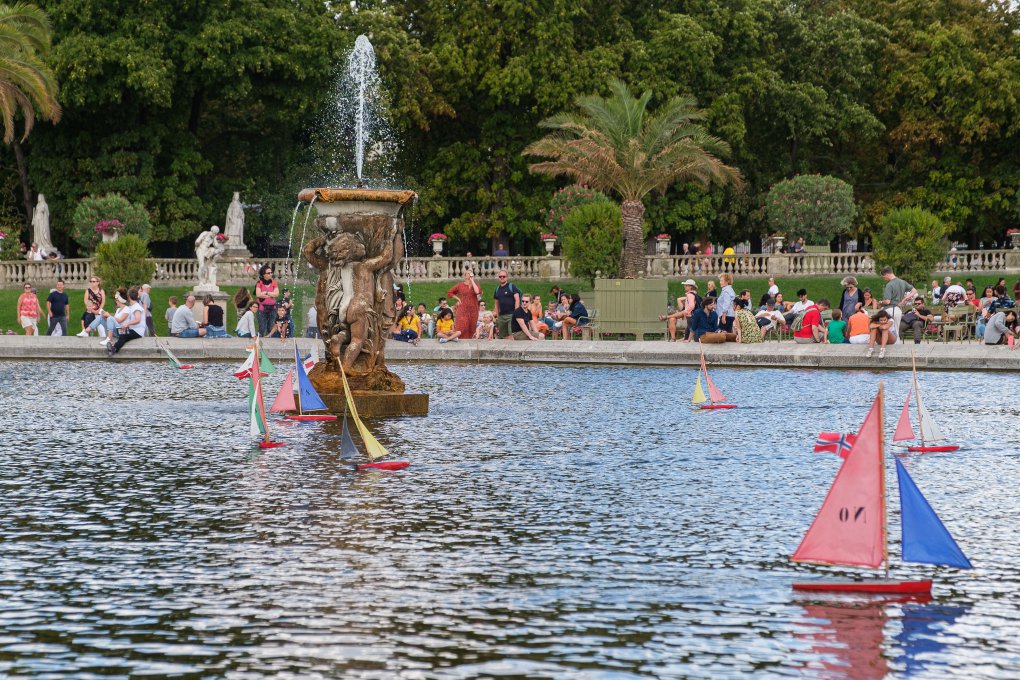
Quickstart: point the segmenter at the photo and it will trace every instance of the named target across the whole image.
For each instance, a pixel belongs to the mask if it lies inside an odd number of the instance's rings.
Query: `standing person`
[[[473,338],[478,320],[481,290],[476,281],[473,269],[465,267],[464,274],[464,280],[450,288],[446,294],[447,299],[454,299],[455,327],[460,333],[461,338]]]
[[[144,310],[139,300],[140,296],[138,289],[133,287],[127,292],[129,304],[126,308],[127,312],[123,319],[119,321],[119,335],[115,344],[106,343],[110,357],[114,356],[127,342],[144,336],[147,329]]]
[[[177,309],[177,303],[178,301],[176,296],[170,296],[168,299],[168,308],[166,309],[164,314],[167,325],[168,334],[172,325],[173,319]]]
[[[306,315],[306,325],[304,337],[309,338],[320,338],[320,333],[317,321],[317,309],[314,303],[308,307]]]
[[[717,313],[719,320],[719,325],[720,331],[728,333],[732,331],[733,322],[735,317],[734,302],[736,295],[732,285],[732,279],[731,275],[727,273],[722,273],[719,278],[719,282],[721,289],[720,293],[717,299]]]
[[[890,316],[892,326],[891,333],[895,336],[902,313],[901,306],[907,303],[917,296],[917,291],[912,285],[903,280],[896,277],[891,267],[886,267],[881,270],[881,276],[886,282],[883,291],[883,299],[882,303],[884,308]]]
[[[494,252],[494,257],[508,257],[509,254],[506,248],[504,243],[500,242]]]
[[[498,272],[497,278],[499,282],[494,294],[494,314],[497,318],[497,331],[500,338],[509,338],[512,331],[512,321],[513,313],[520,305],[522,294],[519,288],[513,283],[508,281],[508,272],[503,269]]]
[[[774,299],[779,293],[779,288],[777,284],[774,276],[770,276],[768,279],[769,286],[767,294]]]
[[[47,335],[52,335],[57,326],[61,327],[59,335],[67,336],[67,326],[69,314],[69,299],[67,295],[64,291],[65,283],[63,279],[58,279],[56,285],[56,289],[50,293],[46,300],[46,304],[48,315],[48,320]]]
[[[279,286],[275,280],[272,268],[268,265],[264,265],[259,272],[259,278],[255,287],[255,294],[259,304],[259,312],[258,316],[259,334],[264,337],[268,336],[276,321],[276,301],[279,294]]]
[[[856,311],[859,304],[863,305],[864,299],[863,293],[858,287],[858,282],[856,278],[852,276],[848,276],[842,279],[841,284],[844,289],[840,301],[839,308],[842,314],[842,318],[848,321]]]
[[[679,342],[689,342],[691,334],[691,321],[695,311],[700,305],[701,299],[697,292],[697,283],[692,279],[687,279],[682,284],[685,290],[683,298],[683,309],[679,311],[679,318],[686,322],[686,326],[683,337]],[[671,339],[675,341],[676,335],[676,328],[677,320],[673,320],[668,329]]]
[[[19,320],[27,336],[32,336],[37,334],[38,330],[38,321],[40,313],[40,305],[30,283],[25,283],[23,293],[18,297],[17,307]]]
[[[139,302],[145,312],[146,330],[148,336],[155,337],[156,334],[152,315],[151,286],[146,283],[141,286],[139,294]]]

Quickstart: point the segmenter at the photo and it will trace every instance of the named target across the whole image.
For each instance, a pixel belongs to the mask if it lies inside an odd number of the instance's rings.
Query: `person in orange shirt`
[[[858,303],[856,312],[852,315],[848,321],[848,331],[847,329],[848,340],[850,344],[868,344],[870,337],[870,331],[869,329],[870,317]]]

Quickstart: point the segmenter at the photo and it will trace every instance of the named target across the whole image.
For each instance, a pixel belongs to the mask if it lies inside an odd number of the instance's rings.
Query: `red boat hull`
[[[284,419],[298,421],[333,421],[337,420],[337,415],[302,415],[296,414],[294,415],[288,415],[284,416]]]
[[[183,364],[178,366],[179,371],[180,370],[184,370],[193,369],[194,367],[193,365],[187,364]]]
[[[259,441],[259,448],[264,449],[275,448],[285,446],[285,442],[273,442]]]
[[[711,404],[709,405],[704,405],[700,406],[700,409],[705,410],[732,409],[738,406],[734,404]]]
[[[374,469],[379,470],[398,470],[406,468],[411,464],[406,461],[385,461],[383,462],[361,464],[357,465],[357,470],[370,470]]]
[[[941,446],[908,446],[906,451],[913,452],[947,452],[958,451],[962,447],[955,445],[945,445]]]
[[[819,581],[813,581],[796,583],[792,586],[794,590],[818,592],[852,592],[875,593],[931,593],[931,580],[911,581],[883,580],[857,581]]]

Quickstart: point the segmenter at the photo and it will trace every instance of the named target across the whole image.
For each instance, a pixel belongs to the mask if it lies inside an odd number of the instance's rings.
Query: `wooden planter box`
[[[598,310],[599,333],[617,333],[634,334],[638,340],[643,340],[645,334],[663,334],[665,325],[657,317],[664,312],[667,302],[668,292],[666,279],[595,279],[593,308]]]

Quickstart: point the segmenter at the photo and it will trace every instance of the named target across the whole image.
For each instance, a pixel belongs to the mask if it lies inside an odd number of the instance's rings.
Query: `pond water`
[[[741,409],[710,413],[687,410],[695,373],[691,369],[420,364],[395,367],[408,383],[431,394],[431,417],[370,423],[380,440],[413,466],[398,473],[353,473],[338,458],[340,431],[334,425],[278,423],[274,432],[291,446],[260,452],[248,442],[244,387],[227,364],[203,364],[193,371],[174,371],[164,363],[0,362],[0,548],[0,674],[39,677],[71,676],[444,678],[819,677],[1017,677],[1020,673],[1020,547],[1017,540],[1017,408],[1008,396],[1013,375],[922,373],[926,402],[948,436],[967,445],[965,452],[907,457],[909,472],[977,568],[970,572],[897,564],[894,576],[935,575],[932,600],[904,602],[794,595],[790,581],[825,570],[788,563],[839,467],[839,457],[810,452],[818,430],[857,430],[883,377],[887,392],[886,426],[890,434],[909,383],[909,373],[718,369],[712,377]],[[891,497],[891,529],[898,538],[896,495]],[[283,372],[266,379],[273,395]]]

